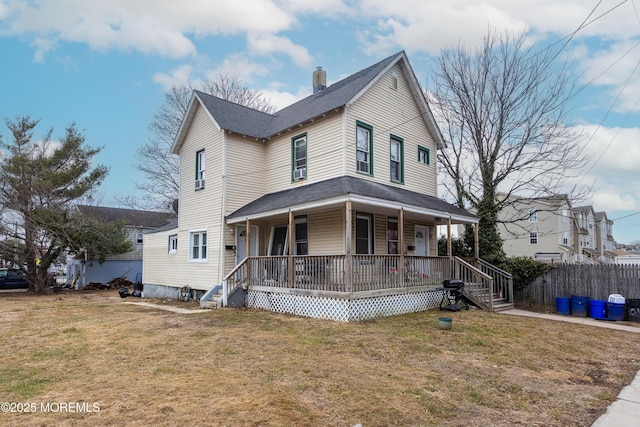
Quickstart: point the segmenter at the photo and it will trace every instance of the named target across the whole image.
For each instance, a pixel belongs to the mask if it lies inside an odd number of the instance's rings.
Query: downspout
[[[342,129],[343,151],[342,149],[343,157],[343,167],[342,176],[347,175],[347,130],[346,132],[347,124],[347,115],[346,111],[347,107],[345,106],[342,113]]]
[[[220,241],[219,256],[218,275],[216,283],[220,284],[224,276],[224,266],[226,262],[225,244],[226,232],[225,216],[226,212],[227,184],[227,135],[225,131],[223,131],[222,146],[222,186],[221,203],[220,226]]]

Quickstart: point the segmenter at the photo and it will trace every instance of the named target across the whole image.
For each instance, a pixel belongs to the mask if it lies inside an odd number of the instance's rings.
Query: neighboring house
[[[613,251],[615,244],[612,231],[613,221],[609,220],[605,212],[595,212],[592,206],[573,207],[565,194],[557,197],[535,198],[526,198],[512,197],[512,201],[499,214],[499,229],[503,242],[503,250],[507,256],[527,256],[543,262],[558,263],[580,263],[591,264],[616,262],[616,255]]]
[[[613,234],[613,221],[608,218],[606,212],[594,212],[596,236],[596,249],[598,253],[599,260],[604,263],[614,263],[616,259],[616,255],[614,251],[616,244]]]
[[[454,276],[489,284],[481,273],[457,260],[437,258],[437,224],[478,224],[478,217],[437,198],[436,151],[445,144],[405,53],[400,52],[327,87],[325,71],[319,68],[313,74],[314,94],[274,114],[266,114],[195,90],[171,151],[180,156],[180,183],[178,225],[172,229],[145,235],[143,277],[145,297],[177,297],[187,289],[204,304],[218,291],[223,293],[217,305],[241,304],[304,316],[351,320],[437,307],[442,298],[441,282]]]
[[[575,229],[573,213],[570,202],[565,194],[556,197],[538,198],[520,198],[512,197],[510,203],[499,214],[499,231],[503,241],[503,249],[506,255],[512,257],[518,257],[527,256],[543,262],[560,263],[574,262],[577,251],[575,244]]]
[[[577,252],[577,262],[592,263],[599,263],[599,253],[596,248],[596,244],[597,238],[596,233],[595,212],[592,205],[573,208],[577,231],[575,244]]]
[[[612,252],[614,255],[614,262],[617,264],[636,265],[640,265],[640,252],[629,251],[613,248]]]
[[[67,257],[67,284],[79,288],[91,282],[106,283],[115,278],[123,277],[135,282],[141,282],[144,234],[150,231],[169,224],[173,221],[175,227],[175,214],[170,213],[117,208],[95,206],[79,205],[76,209],[78,215],[84,215],[94,217],[106,222],[122,221],[126,227],[132,247],[131,251],[121,254],[107,256],[106,260],[102,263],[90,259],[85,260],[85,252]]]

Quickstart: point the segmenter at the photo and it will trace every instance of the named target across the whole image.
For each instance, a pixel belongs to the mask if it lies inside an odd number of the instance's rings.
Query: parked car
[[[21,271],[17,270],[10,269],[4,268],[0,268],[0,289],[29,289],[29,284],[24,275]]]

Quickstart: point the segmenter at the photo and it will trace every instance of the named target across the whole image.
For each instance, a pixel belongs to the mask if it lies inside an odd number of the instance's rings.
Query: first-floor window
[[[534,245],[538,244],[538,232],[530,232],[530,244]]]
[[[205,231],[190,232],[190,240],[191,244],[190,259],[193,260],[207,260],[207,232]]]
[[[294,223],[295,235],[294,233],[295,246],[294,255],[308,255],[308,235],[307,216],[299,216],[294,219]]]
[[[175,254],[177,251],[178,236],[176,235],[171,235],[169,236],[168,249],[168,253],[171,254]]]
[[[371,215],[358,213],[356,216],[356,254],[373,254],[373,219]]]
[[[398,222],[397,218],[387,218],[387,234],[388,250],[388,254],[398,255]]]

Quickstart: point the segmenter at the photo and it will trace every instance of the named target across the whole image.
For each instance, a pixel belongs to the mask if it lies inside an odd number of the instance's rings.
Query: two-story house
[[[596,249],[600,261],[604,263],[615,263],[616,255],[614,251],[616,245],[613,235],[613,221],[608,218],[606,212],[594,212],[596,236],[595,240],[596,244]]]
[[[577,229],[575,242],[576,252],[576,261],[586,263],[598,263],[599,255],[596,249],[596,229],[595,212],[592,205],[574,207],[573,210]]]
[[[443,294],[434,290],[446,279],[460,277],[467,270],[475,282],[490,283],[490,278],[458,260],[437,257],[436,225],[478,224],[478,217],[437,198],[436,153],[445,143],[405,53],[400,52],[327,87],[325,71],[319,68],[313,72],[313,94],[275,113],[267,114],[195,91],[171,151],[180,157],[180,195],[177,227],[145,236],[143,279],[145,296],[175,297],[187,289],[204,303],[221,292],[217,305],[232,305],[239,294],[242,304],[282,312],[347,321],[436,307]]]
[[[566,262],[574,262],[576,253],[575,240],[575,226],[572,207],[570,202],[566,195],[560,195],[555,197],[535,198],[520,198],[512,197],[510,203],[499,214],[499,230],[503,243],[503,250],[508,257],[528,256],[540,261],[553,263]]]

